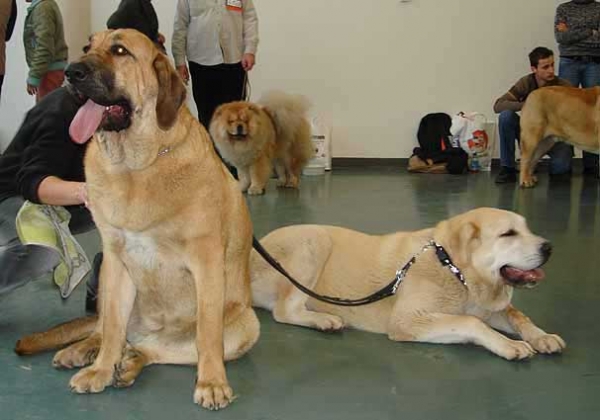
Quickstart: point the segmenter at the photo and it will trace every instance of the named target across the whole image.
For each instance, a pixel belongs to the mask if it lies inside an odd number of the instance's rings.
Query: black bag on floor
[[[418,140],[420,147],[414,149],[412,154],[418,156],[423,162],[431,162],[435,164],[446,163],[446,168],[449,174],[462,174],[467,171],[468,155],[459,147],[454,147],[450,141],[451,137],[450,131],[452,120],[448,114],[442,113],[431,113],[426,115],[421,119],[417,135]]]

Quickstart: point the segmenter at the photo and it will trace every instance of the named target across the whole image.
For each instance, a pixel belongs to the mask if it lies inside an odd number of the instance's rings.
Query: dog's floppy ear
[[[153,65],[157,77],[158,85],[158,92],[156,108],[157,120],[160,128],[164,130],[170,129],[175,122],[179,110],[186,98],[186,87],[178,74],[169,62],[166,55],[159,53],[155,59]]]
[[[458,266],[468,264],[470,260],[470,256],[480,237],[480,230],[479,226],[471,221],[451,219],[440,223],[436,228],[434,234],[436,241],[445,246],[453,261]]]

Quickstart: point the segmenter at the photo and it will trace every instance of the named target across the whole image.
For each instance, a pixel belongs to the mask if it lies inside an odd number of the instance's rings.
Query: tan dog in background
[[[251,195],[263,194],[274,164],[278,178],[277,187],[298,188],[302,169],[314,154],[311,138],[311,130],[306,115],[310,105],[307,99],[299,95],[291,95],[281,92],[273,91],[264,95],[257,103],[243,102],[235,102],[222,105],[215,111],[210,126],[210,133],[219,151],[225,160],[237,168],[241,190]]]
[[[534,187],[537,181],[533,173],[536,164],[551,148],[557,139],[567,142],[585,151],[598,154],[600,150],[600,88],[596,87],[585,89],[555,86],[538,89],[529,95],[523,108],[520,124],[521,128],[521,152],[520,183],[521,187]]]
[[[482,207],[444,221],[433,228],[412,232],[402,232],[381,236],[373,236],[338,227],[309,225],[284,227],[269,234],[260,242],[286,270],[305,286],[323,295],[347,298],[357,298],[369,295],[391,282],[396,272],[415,255],[432,239],[442,245],[466,278],[466,287],[437,259],[435,250],[430,249],[418,256],[400,286],[396,295],[372,304],[350,308],[322,303],[303,294],[253,252],[251,258],[252,293],[254,305],[272,311],[276,321],[324,330],[337,330],[347,326],[387,335],[391,340],[437,343],[475,343],[506,359],[524,359],[536,353],[560,353],[566,346],[559,336],[546,333],[510,304],[514,287],[534,287],[544,276],[540,268],[550,256],[551,247],[548,242],[530,232],[523,217],[511,212]],[[499,333],[495,329],[518,335],[522,340],[513,340]]]
[[[77,142],[85,142],[96,131],[85,158],[86,177],[90,206],[103,243],[104,260],[101,267],[99,317],[76,320],[43,333],[24,338],[17,343],[16,352],[26,354],[79,341],[56,354],[53,364],[61,369],[87,366],[71,378],[70,387],[77,393],[99,393],[108,386],[123,387],[132,385],[144,366],[152,364],[195,364],[198,370],[193,401],[210,410],[226,407],[234,397],[225,373],[224,361],[238,358],[248,351],[259,338],[259,324],[251,305],[248,265],[252,238],[252,227],[245,201],[236,183],[216,154],[207,133],[184,105],[186,90],[179,76],[168,60],[147,37],[134,30],[116,30],[93,35],[87,54],[67,68],[66,73],[72,87],[90,99],[80,110],[71,126],[71,135]]]

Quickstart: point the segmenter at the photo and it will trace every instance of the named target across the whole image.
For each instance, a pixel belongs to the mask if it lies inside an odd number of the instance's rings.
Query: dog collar
[[[416,261],[417,257],[431,248],[434,248],[437,257],[442,266],[448,267],[452,274],[467,288],[467,283],[465,278],[460,269],[454,265],[449,255],[441,245],[433,240],[430,240],[421,250],[418,254],[416,254],[400,269],[396,272],[396,276],[392,288],[392,294],[395,294],[400,285],[406,276],[409,270]]]

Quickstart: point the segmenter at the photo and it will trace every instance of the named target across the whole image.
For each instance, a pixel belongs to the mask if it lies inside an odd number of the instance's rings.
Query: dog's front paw
[[[111,369],[97,369],[92,366],[81,370],[70,379],[70,387],[73,392],[82,394],[83,393],[98,393],[103,391],[108,386],[112,384],[114,371]]]
[[[334,315],[326,314],[318,314],[319,316],[314,321],[314,328],[327,332],[334,332],[342,330],[344,328],[344,324],[343,319],[339,317]]]
[[[226,383],[221,383],[210,381],[197,381],[196,388],[194,394],[194,402],[204,408],[211,410],[218,410],[226,407],[235,399],[231,387]]]
[[[533,176],[532,177],[528,177],[521,179],[520,186],[523,188],[531,188],[535,186],[537,182],[537,177]]]
[[[557,353],[561,353],[566,347],[566,343],[560,336],[553,334],[544,334],[530,341],[530,343],[537,352],[547,354]]]
[[[265,193],[265,189],[263,188],[258,187],[254,186],[251,186],[247,191],[248,195],[261,195]]]
[[[502,357],[508,360],[519,360],[526,359],[532,357],[535,353],[534,348],[528,343],[524,341],[520,341],[507,339],[506,345],[502,348],[498,354]]]

